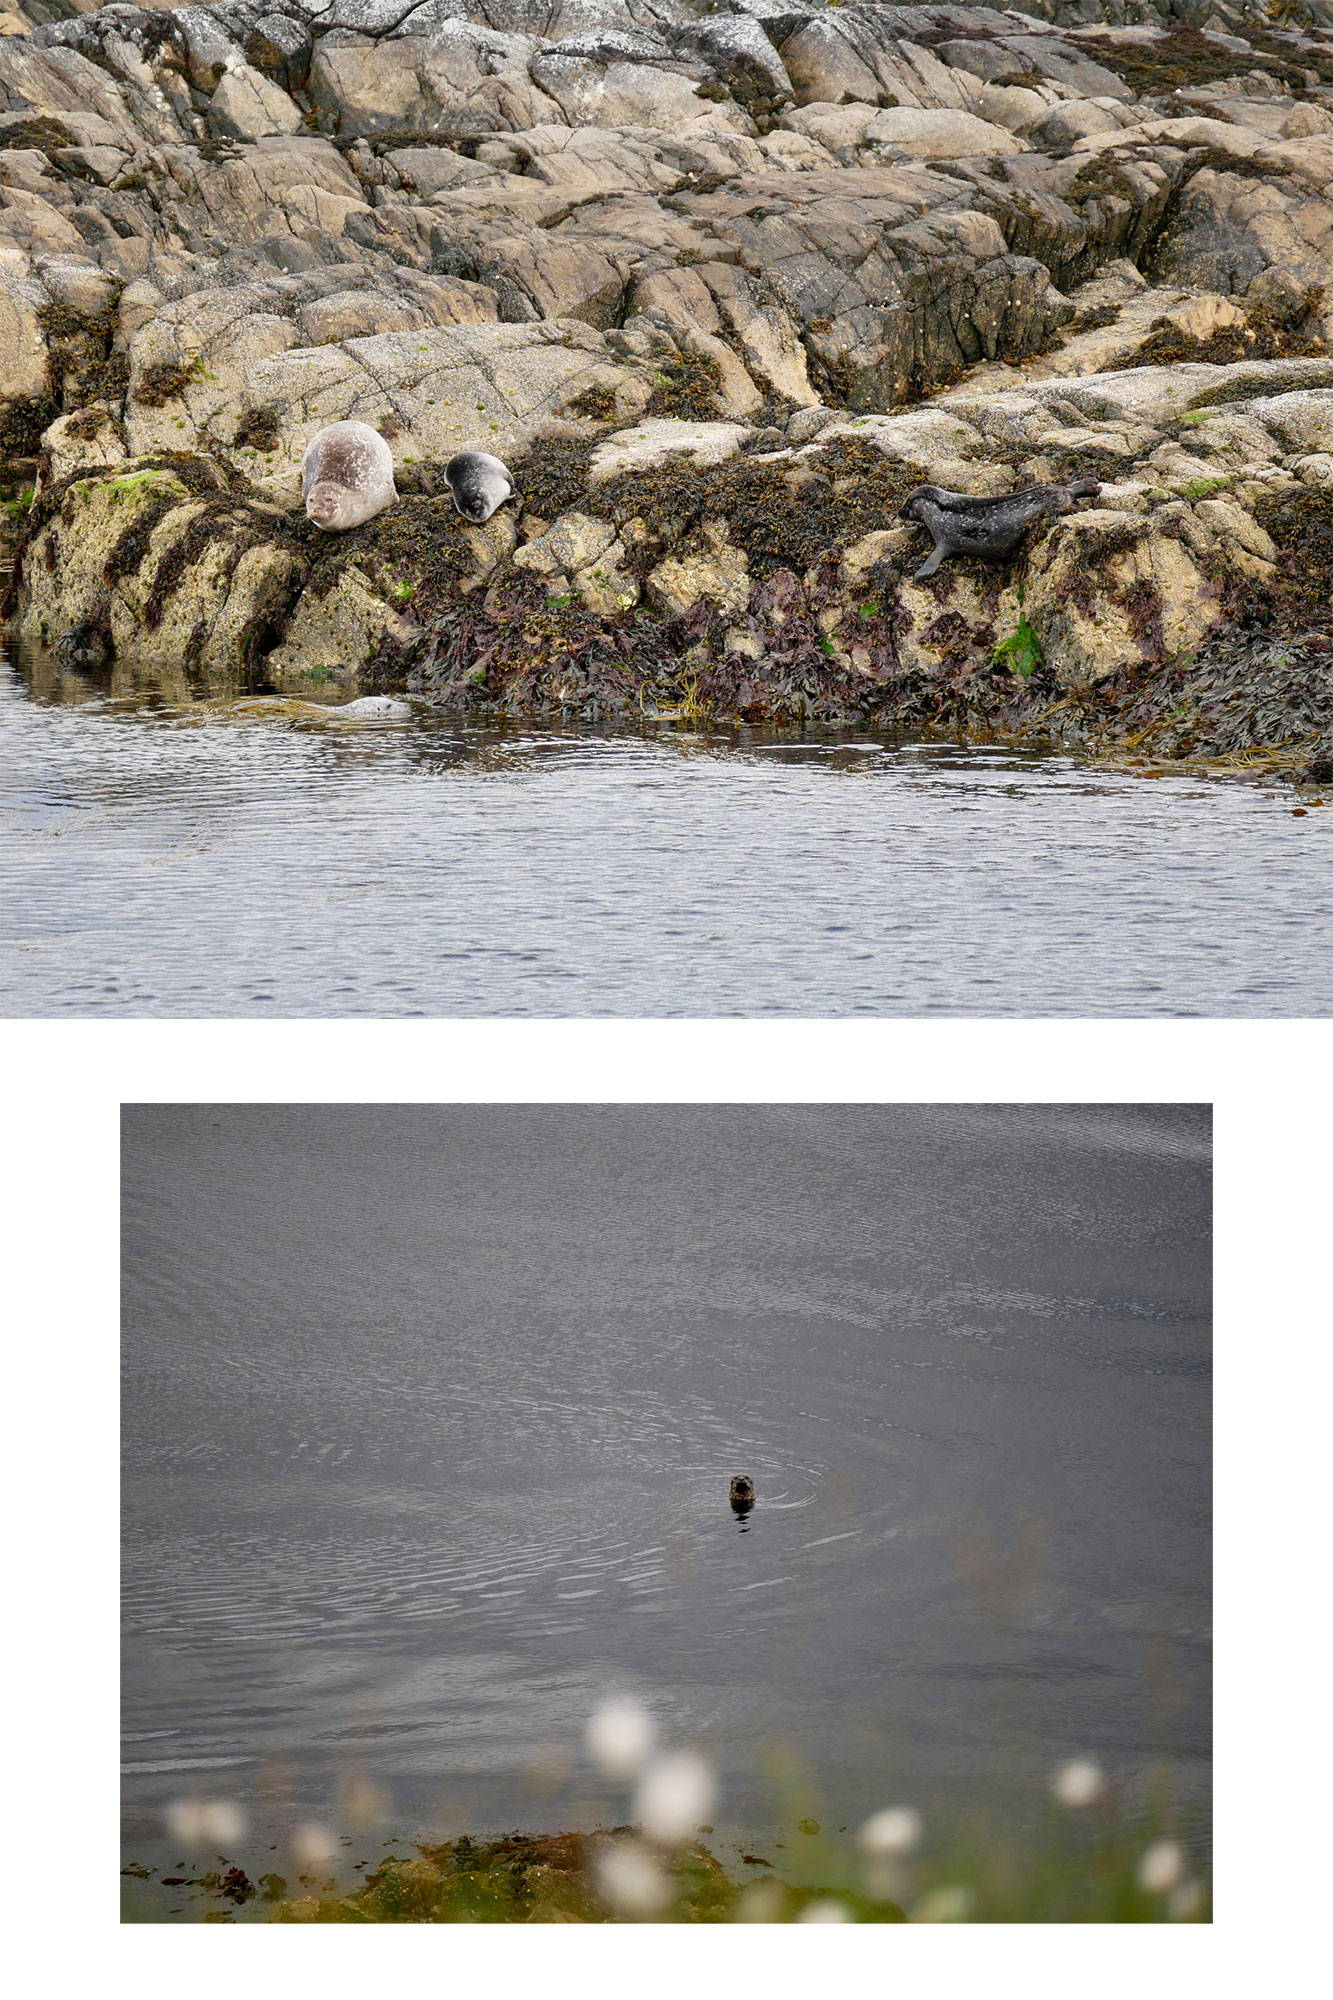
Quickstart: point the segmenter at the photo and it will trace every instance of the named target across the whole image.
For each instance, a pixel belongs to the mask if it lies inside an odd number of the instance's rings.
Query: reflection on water
[[[1190,1107],[132,1107],[125,1151],[124,1791],[132,1852],[148,1857],[164,1803],[200,1785],[264,1814],[322,1815],[359,1775],[389,1787],[399,1834],[596,1823],[609,1805],[573,1761],[587,1715],[617,1687],[648,1699],[665,1740],[698,1746],[719,1769],[726,1824],[760,1833],[773,1811],[763,1760],[782,1741],[795,1746],[840,1825],[894,1802],[994,1803],[1030,1815],[1056,1764],[1092,1752],[1133,1789],[1166,1765],[1193,1844],[1206,1831],[1209,1748],[1208,1116]],[[737,1519],[728,1486],[739,1464],[755,1481],[754,1511]]]
[[[31,691],[11,669],[0,680],[3,869],[19,889],[0,989],[0,1010],[16,1015],[1016,1015],[1308,1015],[1328,1012],[1324,941],[1333,920],[1332,812],[1291,816],[1291,801],[1245,786],[1095,772],[1064,758],[883,741],[861,733],[810,740],[471,726],[435,716],[362,728],[234,713],[220,694],[145,682],[118,666],[105,688],[43,662]]]

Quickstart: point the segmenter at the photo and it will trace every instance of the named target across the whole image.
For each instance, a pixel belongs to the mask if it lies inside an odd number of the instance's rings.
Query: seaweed
[[[1333,656],[1333,491],[1301,487],[1262,501],[1254,508],[1255,517],[1278,547],[1276,576],[1261,581],[1247,577],[1236,581],[1225,603],[1227,622],[1233,629],[1310,635],[1315,646]]]
[[[1191,400],[1190,409],[1175,419],[1179,423],[1203,422],[1210,411],[1250,399],[1260,392],[1253,378],[1239,378],[1218,384],[1195,395]],[[1269,389],[1267,393],[1290,393],[1304,389],[1327,389],[1330,385],[1328,361],[1307,370],[1295,370],[1283,377],[1279,385]]]
[[[1006,662],[1019,677],[1028,679],[1045,664],[1044,655],[1036,634],[1026,619],[1022,619],[1015,632],[994,647],[993,655],[996,660]]]
[[[721,378],[718,364],[710,358],[692,354],[685,354],[676,359],[663,360],[658,370],[658,382],[644,414],[649,417],[675,417],[702,420],[716,417],[721,407]]]
[[[220,519],[230,512],[231,504],[227,499],[204,504],[200,512],[168,546],[158,559],[144,605],[144,625],[150,631],[159,629],[168,599],[173,595],[184,575],[217,537]]]
[[[604,384],[594,384],[583,391],[571,401],[568,407],[571,415],[599,422],[609,422],[616,415],[616,401],[613,391]]]
[[[543,520],[550,521],[563,512],[582,506],[587,499],[589,471],[594,445],[586,437],[555,434],[537,436],[514,466],[525,509]]]
[[[3,137],[5,150],[24,149],[34,150],[48,155],[54,151],[78,144],[75,133],[63,122],[53,117],[38,114],[28,118],[19,117],[7,122]]]
[[[1297,91],[1307,88],[1305,70],[1310,64],[1293,60],[1294,53],[1277,37],[1247,25],[1248,49],[1243,55],[1196,26],[1177,22],[1148,39],[1123,40],[1111,34],[1081,34],[1078,45],[1090,51],[1096,61],[1131,85],[1141,98],[1242,76],[1246,70],[1260,68]]]
[[[187,362],[165,361],[149,364],[142,372],[132,392],[132,400],[141,406],[153,408],[161,407],[174,398],[191,383],[203,379],[206,373],[202,356],[196,355]]]
[[[267,454],[277,448],[281,435],[281,412],[275,407],[266,407],[259,409],[251,408],[243,412],[237,425],[233,440],[233,449],[249,448]]]
[[[124,284],[117,280],[105,305],[95,313],[81,312],[54,299],[37,308],[37,321],[48,343],[52,372],[63,410],[73,411],[94,400],[120,401],[129,374],[126,357],[115,352],[119,300]]]
[[[132,520],[108,550],[103,569],[103,581],[109,588],[139,568],[147,552],[152,535],[162,520],[177,507],[183,496],[180,489],[136,493]]]
[[[59,413],[57,405],[49,394],[34,398],[18,399],[0,408],[0,467],[10,467],[14,462],[34,458],[39,450],[42,436]]]
[[[1164,316],[1152,322],[1147,336],[1134,357],[1135,365],[1145,366],[1185,362],[1228,363],[1249,359],[1317,358],[1328,353],[1327,343],[1321,338],[1280,324],[1272,313],[1261,317],[1256,311],[1247,325],[1235,323],[1219,326],[1206,336],[1190,335]]]
[[[603,480],[575,503],[622,522],[638,518],[648,531],[642,554],[645,562],[656,562],[661,544],[688,548],[687,537],[706,521],[724,523],[731,541],[745,553],[751,576],[759,582],[781,570],[809,570],[828,549],[841,550],[871,531],[890,525],[904,496],[927,477],[923,467],[892,460],[870,440],[841,438],[813,449],[806,462],[813,471],[792,479],[782,464],[759,462],[741,456],[704,468],[686,454],[664,458],[656,466]]]

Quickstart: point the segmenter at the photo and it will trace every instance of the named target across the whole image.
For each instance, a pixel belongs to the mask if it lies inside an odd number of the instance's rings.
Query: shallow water
[[[943,1813],[984,1802],[1027,1827],[1058,1760],[1093,1751],[1137,1799],[1151,1768],[1168,1769],[1186,1839],[1207,1848],[1209,1755],[1209,1144],[1207,1111],[1185,1107],[202,1107],[130,1107],[124,1169],[124,1771],[127,1855],[156,1859],[165,1803],[197,1787],[240,1801],[264,1830],[290,1815],[336,1816],[339,1786],[361,1772],[389,1789],[394,1835],[590,1825],[626,1811],[576,1760],[583,1719],[610,1689],[639,1692],[672,1742],[701,1746],[721,1775],[718,1827],[769,1836],[781,1814],[762,1762],[780,1740],[793,1744],[835,1826],[908,1800]],[[739,1522],[726,1502],[734,1471],[756,1480],[756,1510]]]
[[[1095,772],[1063,757],[885,742],[863,735],[807,742],[546,729],[495,731],[435,718],[357,730],[190,716],[112,701],[35,701],[12,669],[0,673],[0,861],[11,890],[0,1004],[7,1015],[151,1016],[1322,1015],[1328,1012],[1327,937],[1333,925],[1333,810],[1293,818],[1290,794],[1267,798],[1249,785]]]

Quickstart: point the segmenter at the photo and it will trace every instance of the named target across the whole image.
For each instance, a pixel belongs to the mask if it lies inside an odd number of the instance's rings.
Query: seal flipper
[[[932,552],[913,575],[912,581],[920,581],[934,574],[949,551],[948,546],[945,542],[937,539]]]

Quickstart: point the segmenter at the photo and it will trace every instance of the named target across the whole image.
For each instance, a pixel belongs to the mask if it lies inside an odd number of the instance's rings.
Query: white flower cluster
[[[594,1864],[598,1891],[616,1915],[629,1920],[648,1920],[666,1910],[672,1899],[673,1887],[655,1852],[687,1841],[711,1811],[716,1789],[713,1771],[705,1759],[692,1751],[655,1752],[657,1733],[653,1718],[640,1702],[626,1696],[605,1701],[591,1716],[585,1731],[585,1748],[594,1767],[607,1779],[634,1785],[631,1814],[643,1838],[606,1845]]]
[[[622,1782],[636,1781],[631,1815],[648,1839],[668,1846],[685,1840],[709,1814],[715,1795],[715,1780],[708,1762],[695,1752],[652,1753],[657,1734],[652,1717],[640,1703],[627,1697],[604,1703],[589,1720],[584,1740],[592,1762],[604,1776]]]

